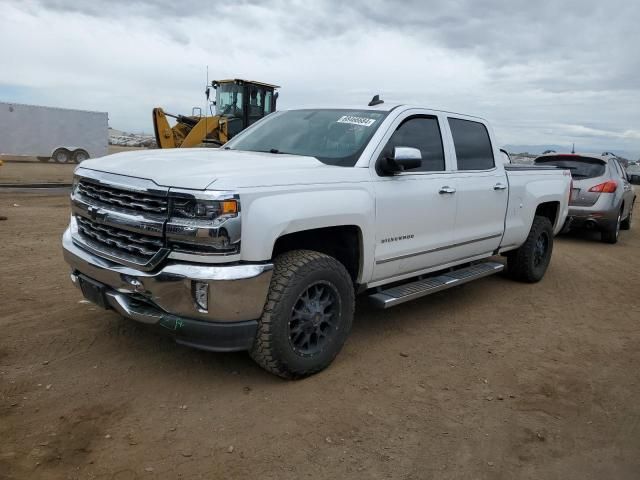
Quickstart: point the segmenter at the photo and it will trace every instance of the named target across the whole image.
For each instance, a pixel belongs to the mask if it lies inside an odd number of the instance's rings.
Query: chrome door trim
[[[476,239],[458,243],[450,245],[422,251],[411,253],[389,258],[375,261],[377,265],[413,257],[445,250],[479,242],[497,238],[502,237],[503,233],[493,235],[484,237]]]

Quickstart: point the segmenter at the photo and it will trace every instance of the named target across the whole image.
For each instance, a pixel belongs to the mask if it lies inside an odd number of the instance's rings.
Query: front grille
[[[106,185],[89,182],[85,180],[80,180],[76,189],[76,193],[93,203],[97,202],[104,206],[112,206],[123,209],[146,213],[161,214],[167,215],[168,210],[168,200],[166,197],[156,196],[145,193],[121,189]]]
[[[81,216],[76,216],[78,231],[88,245],[111,254],[139,262],[148,262],[163,246],[163,240],[157,237],[136,233],[102,224],[93,221]]]

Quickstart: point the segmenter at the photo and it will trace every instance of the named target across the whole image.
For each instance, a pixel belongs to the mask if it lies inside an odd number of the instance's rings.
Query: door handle
[[[498,183],[494,185],[493,189],[497,191],[500,190],[506,190],[507,188],[507,186],[501,183]]]
[[[440,188],[439,193],[440,194],[454,194],[456,191],[456,189],[448,186],[444,186]]]

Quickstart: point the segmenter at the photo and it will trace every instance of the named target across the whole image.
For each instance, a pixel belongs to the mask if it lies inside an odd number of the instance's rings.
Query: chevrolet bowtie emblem
[[[107,217],[107,212],[104,210],[98,207],[93,206],[89,206],[87,210],[88,213],[92,220],[103,220]]]

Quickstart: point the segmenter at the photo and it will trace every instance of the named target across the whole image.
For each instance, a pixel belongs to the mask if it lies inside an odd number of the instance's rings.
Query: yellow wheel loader
[[[212,81],[211,85],[216,91],[215,100],[210,104],[211,115],[202,115],[201,111],[197,114],[198,108],[194,108],[191,116],[171,114],[158,107],[153,109],[153,122],[156,141],[158,148],[186,148],[202,146],[219,146],[225,143],[235,135],[266,115],[275,111],[278,94],[277,90],[278,86],[260,82],[238,79]],[[210,97],[210,88],[208,85],[205,92],[208,102]],[[176,120],[175,125],[171,126],[167,117],[171,117]],[[215,114],[212,113],[215,105]]]

